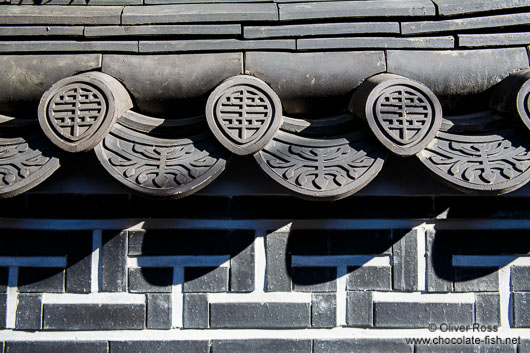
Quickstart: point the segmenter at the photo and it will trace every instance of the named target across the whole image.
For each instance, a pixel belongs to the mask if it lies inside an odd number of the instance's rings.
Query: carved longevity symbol
[[[90,72],[60,80],[55,84],[43,95],[39,107],[39,122],[44,132],[54,144],[67,151],[74,152],[90,150],[102,140],[120,116],[132,107],[132,102],[125,88],[115,79],[100,72]]]
[[[428,147],[418,155],[427,167],[456,187],[460,186],[466,189],[499,193],[511,191],[525,184],[530,179],[530,153],[527,147],[516,142],[513,131],[509,140],[501,136],[459,136],[441,132]]]
[[[10,139],[0,138],[0,198],[14,196],[26,191],[39,184],[51,175],[55,170],[59,168],[59,159],[50,157],[44,155],[40,148],[31,147],[26,139],[20,138],[16,138]],[[32,140],[32,146],[39,143]]]
[[[381,74],[369,79],[359,87],[353,96],[350,106],[350,110],[367,121],[371,129],[382,144],[394,153],[405,156],[415,154],[423,149],[434,137],[441,125],[441,105],[436,97],[429,88],[418,82],[399,76],[391,74]]]
[[[58,134],[71,141],[77,141],[86,134],[90,133],[89,129],[95,129],[106,114],[107,106],[102,92],[95,87],[84,83],[74,83],[64,87],[52,97],[48,106],[48,115],[53,126]]]
[[[352,135],[347,139],[321,140],[304,138],[280,131],[271,142],[261,151],[254,156],[262,168],[266,173],[282,185],[299,194],[316,198],[327,199],[339,199],[350,195],[363,187],[374,178],[381,169],[383,164],[382,155],[375,146],[364,140],[362,134]]]
[[[232,152],[241,155],[251,154],[257,152],[270,140],[281,124],[282,119],[281,112],[281,105],[279,99],[272,89],[259,79],[249,76],[236,76],[225,81],[213,91],[208,100],[206,110],[207,120],[210,128],[221,143]]]
[[[395,140],[404,145],[413,143],[421,139],[423,130],[429,127],[433,113],[426,97],[420,92],[411,87],[400,85],[396,85],[385,90],[377,100],[375,104],[375,110],[376,118],[381,127]]]
[[[225,159],[221,158],[223,154],[220,148],[208,142],[205,135],[194,140],[187,139],[173,140],[153,138],[128,129],[117,124],[111,132],[96,148],[96,154],[106,169],[119,181],[132,188],[144,193],[161,196],[182,197],[197,191],[215,179],[224,169],[226,163]]]
[[[241,144],[247,143],[259,136],[256,136],[271,117],[272,111],[271,104],[267,97],[262,93],[251,87],[237,86],[239,87],[233,87],[225,92],[219,99],[216,106],[216,115],[220,121],[220,125],[227,134],[237,142]]]

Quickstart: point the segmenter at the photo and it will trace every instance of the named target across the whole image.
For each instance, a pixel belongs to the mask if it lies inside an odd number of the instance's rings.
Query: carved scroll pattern
[[[263,154],[269,166],[279,175],[290,183],[294,185],[305,189],[317,191],[329,191],[337,189],[357,179],[371,167],[374,161],[373,158],[368,157],[365,151],[357,151],[347,145],[323,148],[311,147],[302,147],[294,145],[290,145],[275,141],[272,149],[267,148]]]
[[[116,138],[110,134],[104,141],[104,149],[113,168],[124,177],[134,183],[144,187],[155,189],[171,189],[189,183],[207,173],[209,169],[215,165],[217,160],[209,155],[207,151],[196,148],[191,142],[182,145],[168,146],[152,146]]]
[[[435,167],[453,177],[467,183],[485,186],[511,182],[530,168],[530,153],[525,147],[515,147],[510,140],[500,138],[494,141],[474,142],[464,142],[439,139],[422,153]]]
[[[23,142],[18,144],[12,144],[0,145],[0,188],[14,185],[28,178],[46,165],[50,158],[43,156],[41,152],[38,150],[31,149],[27,143]]]

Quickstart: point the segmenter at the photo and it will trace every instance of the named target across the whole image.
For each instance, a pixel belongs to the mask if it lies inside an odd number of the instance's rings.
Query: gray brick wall
[[[529,352],[530,328],[530,269],[528,230],[502,226],[503,221],[486,228],[479,224],[463,229],[435,221],[422,223],[399,218],[388,218],[381,222],[346,220],[339,223],[301,219],[291,224],[274,218],[247,220],[234,218],[212,223],[203,219],[187,220],[185,227],[173,220],[131,227],[119,219],[112,220],[103,228],[98,218],[84,220],[66,232],[56,220],[40,219],[27,230],[22,222],[13,229],[5,229],[0,257],[0,352],[179,352],[331,352]],[[480,342],[461,344],[450,339],[480,337]],[[439,339],[435,343],[418,339]]]

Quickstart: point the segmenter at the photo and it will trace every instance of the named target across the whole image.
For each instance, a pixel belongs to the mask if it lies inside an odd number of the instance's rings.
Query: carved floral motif
[[[133,131],[118,125],[111,132],[95,149],[98,157],[106,169],[121,182],[139,191],[153,195],[181,197],[196,191],[210,183],[223,170],[226,163],[220,147],[207,140],[206,136],[189,139],[174,140],[153,138]]]
[[[279,132],[271,143],[255,156],[264,171],[270,176],[284,186],[299,194],[316,198],[337,199],[348,196],[364,186],[375,177],[382,167],[383,162],[382,154],[359,134],[340,139],[324,140],[308,139],[283,132]]]
[[[0,198],[14,196],[30,189],[39,184],[50,176],[59,166],[59,159],[44,155],[39,142],[33,139],[29,141],[23,138],[12,138],[14,139],[0,138]]]
[[[530,179],[530,153],[527,144],[521,144],[515,134],[511,133],[504,136],[499,135],[485,136],[460,136],[440,132],[436,139],[423,151],[418,155],[427,167],[456,187],[464,187],[464,190],[489,191],[500,193],[511,191],[525,184]]]

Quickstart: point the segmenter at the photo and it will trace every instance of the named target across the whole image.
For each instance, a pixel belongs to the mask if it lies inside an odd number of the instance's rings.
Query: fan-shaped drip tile
[[[530,144],[514,131],[506,130],[489,135],[477,136],[468,136],[439,132],[436,137],[424,150],[417,154],[421,162],[433,173],[451,186],[463,192],[481,194],[503,194],[514,190],[522,186],[530,180]]]
[[[112,176],[125,185],[141,193],[155,196],[179,198],[189,195],[201,189],[209,184],[219,176],[226,166],[228,155],[216,141],[207,133],[184,139],[169,139],[155,138],[129,129],[116,123],[111,131],[95,149],[96,155],[104,167]]]
[[[281,131],[277,133],[269,144],[254,156],[263,171],[280,184],[301,197],[316,200],[337,200],[348,196],[361,189],[374,179],[382,168],[385,154],[363,129],[341,138],[327,139],[307,138]]]
[[[8,138],[0,138],[0,198],[6,198],[15,196],[33,188],[45,180],[57,170],[60,166],[59,159],[53,156],[49,151],[51,147],[43,137],[35,136]]]

